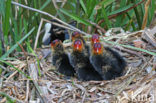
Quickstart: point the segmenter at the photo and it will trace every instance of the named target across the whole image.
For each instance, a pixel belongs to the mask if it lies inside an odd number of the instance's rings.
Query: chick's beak
[[[76,47],[77,51],[79,49],[79,45],[77,45]]]
[[[99,49],[96,49],[96,52],[99,53]]]
[[[81,50],[82,46],[81,48],[81,45],[76,45],[74,46],[76,50]]]
[[[81,53],[82,49],[82,45],[78,44],[75,44],[74,47],[74,51],[80,51]]]
[[[94,50],[94,54],[98,55],[102,54],[102,49],[100,48],[94,48],[93,52]]]

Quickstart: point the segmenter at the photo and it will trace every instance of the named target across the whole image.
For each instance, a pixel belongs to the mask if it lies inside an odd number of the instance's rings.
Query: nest
[[[156,56],[152,55],[152,53],[156,53],[155,49],[156,47],[155,42],[154,31],[153,36],[150,36],[155,29],[150,30],[146,30],[140,31],[133,33],[120,33],[116,35],[109,36],[109,38],[105,37],[104,40],[115,41],[120,44],[126,44],[151,51],[151,52],[131,49],[125,46],[120,46],[112,45],[120,54],[124,56],[128,64],[128,65],[123,76],[115,79],[116,80],[104,81],[92,81],[82,82],[77,80],[77,78],[71,78],[68,80],[64,79],[64,76],[58,73],[54,67],[51,62],[51,56],[47,56],[45,59],[45,54],[47,54],[51,51],[50,48],[38,48],[36,51],[37,57],[32,54],[20,52],[20,53],[15,52],[14,56],[18,56],[20,59],[12,60],[6,60],[14,66],[10,66],[4,67],[4,71],[0,79],[0,91],[7,94],[12,100],[16,100],[16,102],[23,103],[28,102],[33,103],[37,103],[41,102],[46,103],[80,103],[78,102],[87,103],[114,103],[114,102],[118,103],[141,102],[154,102],[156,98],[156,75],[155,71],[156,67]],[[0,95],[0,102],[6,102],[6,97]],[[22,73],[14,69],[16,66]],[[32,78],[28,79],[25,74],[29,75]],[[10,75],[5,75],[6,72],[10,72]]]

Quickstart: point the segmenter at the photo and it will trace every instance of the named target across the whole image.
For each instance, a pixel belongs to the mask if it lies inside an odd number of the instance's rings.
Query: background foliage
[[[82,30],[89,33],[93,33],[97,30],[93,24],[99,25],[105,31],[111,28],[118,27],[122,27],[124,30],[129,31],[135,31],[140,30],[144,22],[143,20],[145,15],[145,3],[149,0],[68,0],[65,2],[65,6],[59,9],[56,9],[51,0],[18,0],[18,3],[20,3],[28,6],[34,8],[45,11],[57,17],[66,22],[69,22],[75,19],[78,23],[77,27]],[[36,36],[37,31],[41,18],[43,18],[50,19],[50,18],[33,11],[28,10],[11,4],[11,0],[2,0],[0,4],[1,30],[1,38],[2,40],[4,36],[4,40],[5,41],[1,40],[0,44],[3,48],[0,48],[0,53],[1,57],[3,55],[2,51],[7,51],[22,39],[33,27],[35,28],[30,36],[28,36],[24,42],[21,42],[28,52],[30,51],[28,47],[27,49],[27,44],[33,46]],[[150,2],[148,12],[148,17],[147,21],[146,26],[150,25],[153,18],[156,5],[155,0],[150,0]],[[14,51],[14,50],[18,51],[22,51],[21,50],[18,46],[13,49],[10,53]],[[57,3],[57,6],[60,7],[61,3]],[[104,32],[101,33],[104,35]],[[88,29],[91,28],[90,30]]]

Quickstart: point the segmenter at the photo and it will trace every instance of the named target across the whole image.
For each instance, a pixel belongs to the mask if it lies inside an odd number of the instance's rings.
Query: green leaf
[[[117,16],[116,21],[115,27],[116,25],[116,27],[120,27],[122,22],[123,22],[124,16],[124,14],[120,14],[122,15]],[[124,0],[120,2],[120,7],[122,7],[126,6],[126,2],[128,1]]]
[[[109,20],[105,10],[104,6],[102,6],[102,11],[104,19],[106,23],[108,29],[112,27]]]
[[[12,100],[6,93],[2,92],[0,92],[0,96],[2,96],[6,97],[7,101],[6,103],[16,103],[16,100]]]
[[[116,1],[114,0],[104,0],[98,3],[99,6],[105,5],[104,6],[105,9],[106,7]],[[126,1],[127,0],[125,0],[125,1]],[[122,1],[121,0],[121,2],[122,2]]]
[[[95,0],[87,0],[87,3],[86,4],[88,17],[89,19],[93,14],[95,10],[94,9],[97,3],[97,1]]]
[[[138,9],[139,8],[135,7],[134,10],[136,17],[139,28],[140,30],[141,28],[141,24],[142,26],[141,18],[143,21],[143,17],[140,16],[141,14]],[[132,4],[133,3],[137,0],[131,0]]]
[[[48,6],[49,3],[51,3],[51,0],[48,0],[45,2],[44,3],[39,10],[43,10],[44,8]],[[31,18],[32,20],[33,21],[36,15],[37,17],[39,13],[37,11],[34,16],[33,14],[33,17]]]
[[[77,21],[82,23],[86,25],[90,25],[91,27],[91,24],[85,20],[79,17],[75,14],[72,14],[67,11],[66,10],[61,8],[60,11],[66,15]]]
[[[1,0],[0,3],[0,13],[4,18],[5,14],[5,0]]]
[[[86,15],[87,13],[88,15],[86,7],[83,1],[84,0],[80,0],[80,3]]]
[[[148,11],[149,11],[148,16],[148,24],[150,24],[153,18],[155,13],[154,14],[155,10],[156,7],[154,6],[156,5],[155,0],[151,0],[151,4]]]
[[[62,13],[58,10],[56,10],[58,15],[62,21],[66,21],[66,19]]]
[[[18,34],[18,30],[19,26],[17,26],[18,24],[17,23],[17,19],[16,21],[13,17],[12,22],[13,20],[13,24],[14,32],[13,30],[14,35],[13,38],[14,42],[17,42],[19,37]]]
[[[24,28],[24,33],[26,34],[28,30],[28,24],[25,18],[23,18]]]
[[[0,56],[0,59],[4,59],[5,58],[18,47],[18,44],[17,43],[9,49],[1,58]],[[34,32],[35,27],[33,27],[30,31],[30,32],[25,35],[18,43],[21,44],[31,33],[32,35],[33,30]]]
[[[130,4],[124,7],[119,8],[119,9],[112,12],[108,14],[108,16],[116,14],[126,10],[134,5],[135,4]]]
[[[131,23],[133,30],[134,31],[136,31],[136,28],[132,18],[129,14],[128,12],[126,13],[129,20],[129,21],[133,21]]]
[[[7,0],[6,3],[5,17],[4,19],[3,26],[4,24],[3,28],[4,34],[6,37],[8,35],[9,27],[10,27],[9,20],[11,12],[10,13],[11,9],[11,0]]]

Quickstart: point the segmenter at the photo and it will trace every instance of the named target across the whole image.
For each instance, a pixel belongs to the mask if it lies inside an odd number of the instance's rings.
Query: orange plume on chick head
[[[75,39],[80,37],[81,39],[82,35],[78,32],[74,32],[72,35],[72,41],[75,40]]]
[[[57,39],[55,39],[55,40],[51,42],[51,46],[53,50],[57,45],[62,44],[61,40]]]
[[[73,41],[73,50],[76,51],[77,51],[81,52],[83,49],[83,43],[81,39],[77,39]]]
[[[93,54],[97,55],[101,55],[103,52],[103,46],[99,41],[98,43],[94,43],[93,46]]]
[[[93,36],[92,34],[91,42],[92,46],[95,42],[96,43],[100,42],[99,37],[99,35],[98,34],[94,34]]]

